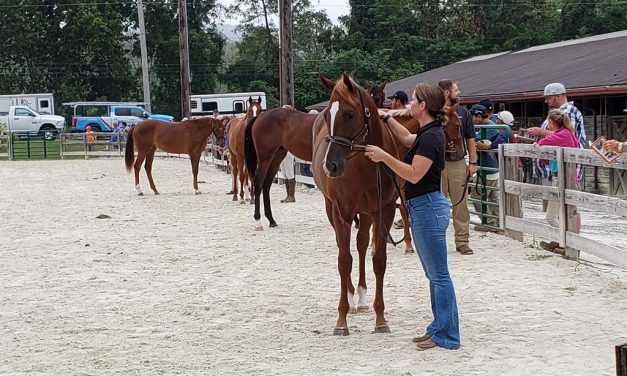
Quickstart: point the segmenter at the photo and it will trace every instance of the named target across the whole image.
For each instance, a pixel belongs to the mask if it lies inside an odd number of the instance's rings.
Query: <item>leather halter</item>
[[[369,132],[369,126],[370,113],[369,109],[364,104],[361,92],[358,88],[358,90],[361,107],[364,109],[365,122],[364,126],[356,135],[349,139],[341,136],[336,136],[326,135],[326,141],[330,143],[349,148],[349,152],[356,151],[361,151],[365,150],[365,145],[363,144]]]

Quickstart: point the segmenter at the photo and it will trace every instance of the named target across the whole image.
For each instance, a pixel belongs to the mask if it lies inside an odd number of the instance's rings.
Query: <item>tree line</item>
[[[627,2],[617,0],[350,0],[350,13],[334,25],[324,11],[316,8],[310,0],[294,0],[292,4],[293,19],[295,104],[298,109],[328,99],[328,94],[317,79],[320,73],[334,79],[344,72],[353,72],[358,80],[376,82],[396,80],[473,56],[525,48],[536,45],[627,29]],[[0,40],[4,41],[0,53],[0,94],[50,92],[55,94],[58,111],[62,102],[83,100],[136,101],[142,98],[140,54],[136,2],[132,0],[105,1],[97,0],[0,0]],[[279,105],[279,40],[277,0],[240,0],[237,5],[225,6],[214,0],[188,0],[189,43],[192,94],[244,91],[265,91],[271,108]],[[153,111],[180,116],[177,0],[144,0]],[[219,31],[218,23],[226,17],[237,19],[241,40],[230,44]]]

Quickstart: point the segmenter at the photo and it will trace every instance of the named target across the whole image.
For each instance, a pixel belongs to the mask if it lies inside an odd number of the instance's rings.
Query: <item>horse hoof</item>
[[[245,204],[245,201],[244,200],[240,200],[240,204]]]
[[[200,195],[203,193],[200,191],[195,191],[195,195]]]
[[[378,325],[380,326],[375,326],[374,333],[391,333],[389,326],[385,325]]]
[[[238,201],[238,198],[237,197],[233,197],[232,201]]]
[[[228,195],[232,195],[236,193],[237,192],[232,191],[225,193]]]
[[[270,223],[269,227],[278,227],[277,223],[275,222],[271,223]]]
[[[159,195],[160,193],[157,191],[154,192],[155,195]]]
[[[336,328],[338,327],[334,328],[333,335],[338,336],[347,336],[349,335],[349,331],[348,328]]]
[[[348,313],[351,314],[355,314],[357,313],[357,309],[354,307],[350,307]]]
[[[368,305],[361,305],[363,306],[358,306],[357,308],[357,312],[361,313],[364,312],[368,312],[370,308]]]
[[[139,194],[138,192],[138,196],[144,196],[144,195],[141,191]]]
[[[257,226],[256,228],[255,226],[255,231],[262,231],[264,230],[263,226]]]
[[[408,247],[405,251],[405,254],[413,254],[416,252],[413,249],[409,248]]]

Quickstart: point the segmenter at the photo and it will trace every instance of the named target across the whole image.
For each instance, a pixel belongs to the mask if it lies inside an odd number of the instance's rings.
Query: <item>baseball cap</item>
[[[489,112],[493,110],[493,106],[492,102],[488,99],[484,99],[480,101],[479,104],[480,105],[484,106],[487,110]]]
[[[407,103],[408,101],[408,96],[403,90],[395,92],[392,96],[387,97],[389,98],[387,99],[397,99],[401,101],[402,102]]]
[[[498,117],[505,125],[512,126],[514,122],[514,117],[512,113],[508,111],[502,111],[497,114]]]
[[[547,85],[546,86],[544,90],[544,96],[550,96],[554,95],[565,94],[566,90],[563,84],[561,83],[551,83]]]
[[[470,112],[471,114],[476,116],[477,115],[486,116],[487,118],[487,111],[486,107],[480,104],[476,104],[471,107]]]

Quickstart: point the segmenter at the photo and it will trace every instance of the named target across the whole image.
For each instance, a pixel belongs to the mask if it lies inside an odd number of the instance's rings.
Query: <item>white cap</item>
[[[566,89],[562,83],[550,83],[545,87],[544,92],[544,96],[550,96],[554,95],[565,94],[566,93]]]
[[[512,113],[508,111],[502,111],[497,114],[497,115],[500,120],[505,124],[509,126],[512,126],[514,122],[514,117]]]

